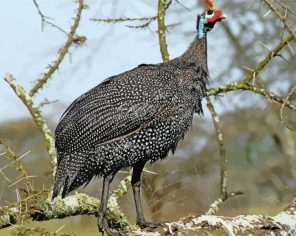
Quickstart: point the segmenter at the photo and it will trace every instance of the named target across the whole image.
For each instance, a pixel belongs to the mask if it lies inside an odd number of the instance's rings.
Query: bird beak
[[[223,12],[220,18],[221,19],[227,19],[227,15],[224,13]]]

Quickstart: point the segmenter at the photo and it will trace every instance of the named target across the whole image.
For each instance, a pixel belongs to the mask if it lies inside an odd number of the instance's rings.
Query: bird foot
[[[117,232],[113,232],[110,228],[106,219],[104,218],[105,219],[101,219],[99,216],[98,219],[98,223],[97,223],[99,231],[100,232],[101,232],[103,236],[105,231],[106,232],[108,236],[117,236],[121,235],[121,234]]]
[[[137,224],[141,229],[148,228],[154,229],[160,227],[168,229],[168,227],[167,222],[160,221],[152,222],[148,222],[144,220],[140,220],[142,221],[138,221]]]

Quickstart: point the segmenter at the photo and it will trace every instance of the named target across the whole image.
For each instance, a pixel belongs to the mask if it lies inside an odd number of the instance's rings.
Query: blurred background
[[[228,186],[229,191],[241,191],[245,194],[230,199],[224,203],[218,214],[229,216],[241,214],[275,214],[284,208],[296,195],[296,132],[292,130],[296,125],[296,115],[287,109],[283,110],[290,129],[280,121],[280,105],[248,91],[236,91],[216,97],[213,101],[221,120],[229,171]],[[92,21],[90,18],[152,17],[157,14],[157,0],[86,0],[87,9],[83,11],[78,34],[87,38],[85,43],[72,47],[59,69],[36,97],[35,104],[40,104],[43,115],[53,131],[62,113],[73,100],[108,77],[132,68],[142,63],[161,63],[161,56],[158,43],[157,22],[153,21],[146,28],[138,28],[143,22],[125,22],[113,24]],[[219,152],[211,117],[204,102],[205,117],[196,116],[192,127],[185,138],[178,146],[176,153],[164,161],[147,165],[143,178],[143,195],[145,216],[150,220],[175,220],[190,214],[204,214],[212,202],[219,197]],[[209,87],[215,87],[242,79],[264,56],[286,36],[281,23],[260,0],[216,0],[217,5],[227,13],[228,17],[227,21],[216,25],[213,31],[208,34],[208,56],[210,76]],[[55,60],[58,51],[66,40],[66,35],[47,24],[43,25],[33,1],[3,0],[0,12],[0,22],[2,33],[0,48],[0,74],[2,79],[7,71],[12,73],[20,84],[29,89],[45,70],[48,64]],[[34,184],[40,188],[50,188],[52,183],[49,176],[50,166],[44,141],[25,107],[5,81],[0,79],[0,138],[6,140],[18,156],[25,155],[22,160],[27,171],[33,178]],[[171,59],[178,56],[187,48],[195,36],[196,15],[202,11],[202,4],[195,1],[173,0],[166,13],[167,41]],[[296,83],[296,45],[293,41],[281,51],[252,83],[263,85],[266,89],[284,97]],[[52,1],[38,0],[39,8],[50,21],[68,31],[77,8],[75,1]],[[80,235],[97,235],[96,219],[92,216],[77,216],[61,220],[38,223],[31,221],[31,225],[45,227],[54,231],[65,225],[62,232],[75,232]],[[1,206],[17,201],[16,188],[23,188],[22,180],[13,185],[0,175],[0,202]],[[135,211],[131,190],[121,201],[122,208],[131,223],[135,223]],[[78,190],[98,197],[101,190],[101,182],[96,178],[86,188]],[[15,179],[19,173],[14,169],[9,167],[2,171],[10,179]],[[0,169],[9,163],[0,145]],[[112,187],[115,188],[121,179],[127,175],[127,169],[117,175]],[[296,1],[283,1],[294,11],[296,11]],[[290,25],[296,24],[296,16],[288,13]],[[8,229],[1,230],[1,235],[10,235],[14,230]],[[290,99],[295,104],[296,94]]]

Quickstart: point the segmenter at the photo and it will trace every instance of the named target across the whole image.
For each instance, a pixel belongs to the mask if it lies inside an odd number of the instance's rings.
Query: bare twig
[[[40,8],[36,0],[33,0],[33,2],[37,10],[39,15],[40,15],[41,21],[41,26],[42,30],[44,29],[44,25],[46,24],[50,25],[55,28],[62,32],[63,33],[67,35],[67,32],[60,27],[48,20],[49,19],[53,19],[49,17],[44,15],[40,9]]]
[[[55,71],[56,71],[63,60],[69,49],[72,44],[77,40],[74,36],[78,27],[80,20],[82,11],[84,7],[84,5],[83,0],[79,0],[79,5],[75,19],[70,31],[68,35],[67,41],[63,48],[62,47],[59,51],[58,57],[55,62],[51,65],[50,65],[48,70],[36,83],[32,88],[28,94],[32,97],[37,93],[39,89],[43,87],[46,82],[48,81]],[[78,40],[79,42],[82,40]]]

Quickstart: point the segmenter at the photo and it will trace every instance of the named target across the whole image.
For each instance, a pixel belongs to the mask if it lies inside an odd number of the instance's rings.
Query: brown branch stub
[[[169,55],[167,47],[166,37],[165,30],[166,32],[165,19],[165,14],[167,3],[167,1],[165,0],[158,0],[158,10],[157,14],[158,28],[158,34],[159,40],[160,50],[162,57],[163,61],[165,62],[169,61]]]
[[[74,36],[79,25],[79,24],[81,17],[82,10],[84,9],[84,5],[83,0],[79,0],[78,2],[79,4],[76,16],[73,24],[69,33],[67,37],[67,41],[64,46],[64,47],[59,50],[58,58],[56,60],[51,66],[50,64],[48,71],[45,73],[43,75],[36,83],[32,88],[29,93],[29,94],[32,98],[38,91],[38,90],[42,88],[46,82],[50,79],[54,72],[58,69],[66,54],[67,54],[70,47],[73,43],[75,43],[76,38]]]
[[[34,106],[34,104],[30,95],[22,86],[18,84],[15,78],[11,74],[7,74],[4,79],[10,86],[16,94],[21,100],[27,108],[31,115],[35,123],[41,132],[42,135],[45,141],[50,160],[51,165],[53,169],[53,172],[55,172],[56,164],[56,153],[55,146],[54,135],[47,125],[45,121],[41,116],[41,112],[38,108]]]

